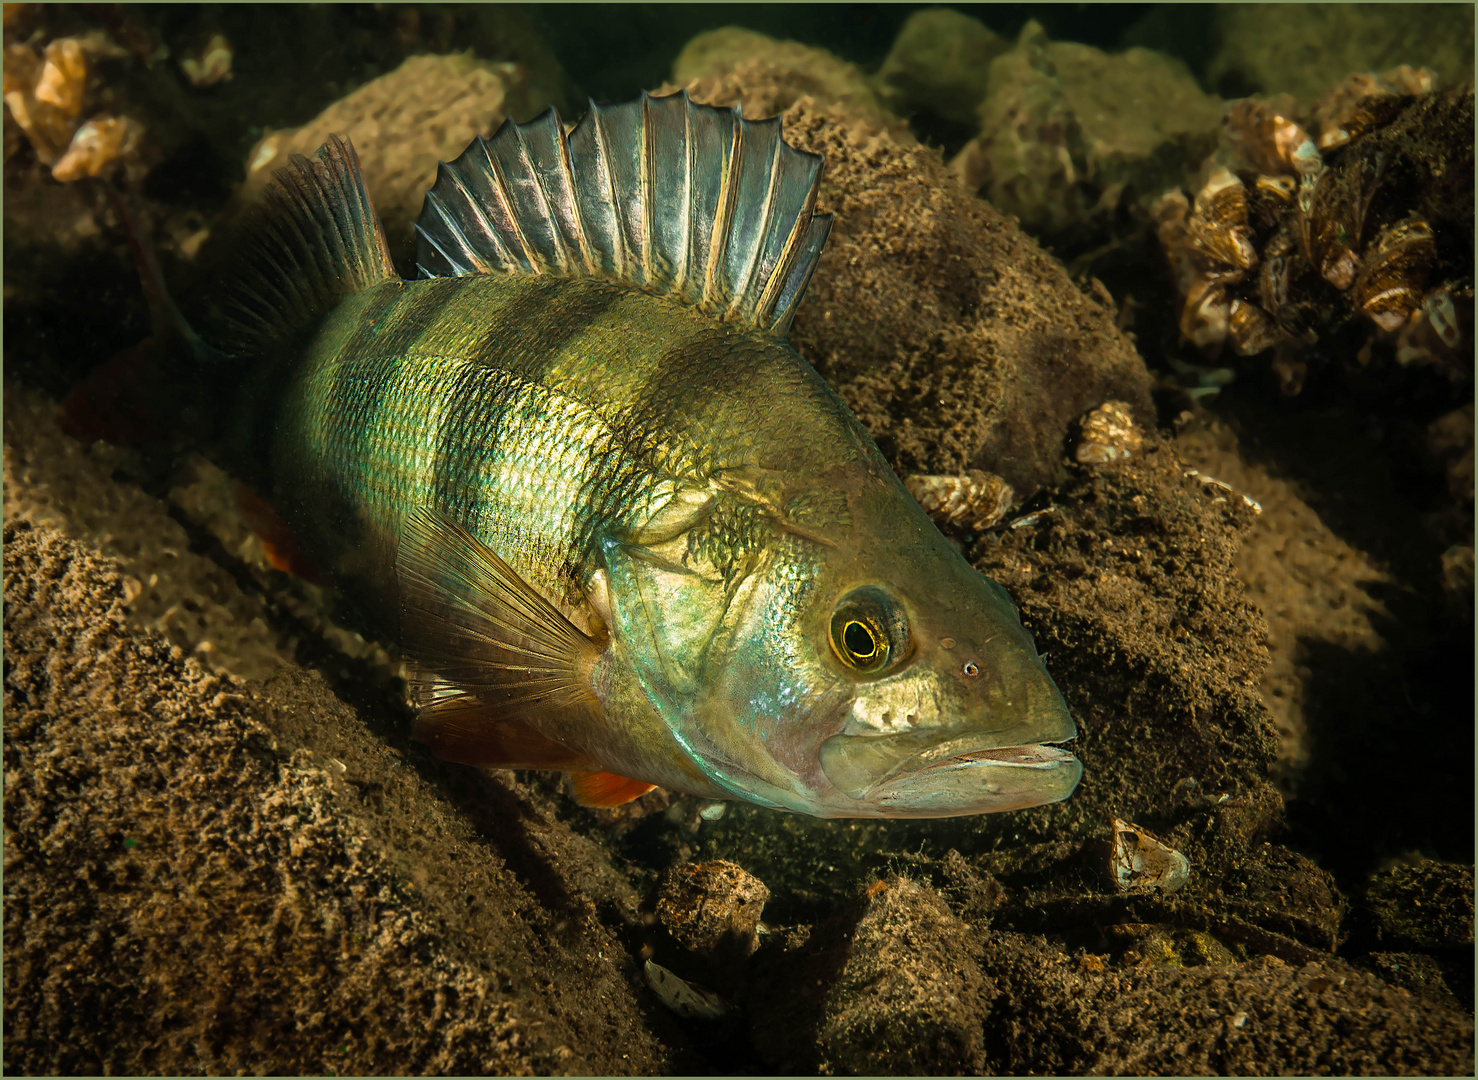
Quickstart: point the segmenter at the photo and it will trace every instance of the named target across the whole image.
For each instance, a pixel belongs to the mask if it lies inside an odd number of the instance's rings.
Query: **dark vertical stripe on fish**
[[[468,351],[469,358],[489,366],[517,372],[533,384],[542,384],[544,373],[575,339],[594,326],[609,309],[630,295],[626,290],[614,288],[589,289],[585,283],[538,279],[523,284],[515,299],[510,302]]]

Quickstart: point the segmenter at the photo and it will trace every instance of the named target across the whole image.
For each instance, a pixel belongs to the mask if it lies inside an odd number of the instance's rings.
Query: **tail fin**
[[[248,228],[244,267],[227,300],[230,345],[244,356],[260,352],[264,345],[300,332],[345,297],[382,282],[397,280],[382,228],[376,216],[352,144],[333,135],[311,159],[295,154],[270,182]]]

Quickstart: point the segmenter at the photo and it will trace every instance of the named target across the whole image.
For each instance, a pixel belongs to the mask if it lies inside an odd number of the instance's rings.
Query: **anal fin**
[[[656,785],[607,772],[593,772],[573,771],[571,775],[576,800],[583,806],[601,808],[615,807],[630,802],[655,789]]]

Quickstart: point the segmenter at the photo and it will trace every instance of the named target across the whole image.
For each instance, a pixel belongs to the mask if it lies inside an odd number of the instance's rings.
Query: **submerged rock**
[[[635,898],[590,844],[554,822],[525,795],[497,781],[449,782],[397,736],[376,737],[314,677],[295,670],[263,685],[209,674],[158,635],[126,626],[124,580],[115,564],[48,529],[12,520],[5,525],[5,955],[6,1071],[16,1073],[541,1073],[574,1068],[598,1073],[666,1071],[668,1053],[648,1029],[627,982],[629,967],[596,915],[592,887],[605,907],[634,914]],[[535,850],[547,869],[523,871]]]
[[[931,8],[915,12],[905,22],[877,76],[883,98],[892,111],[903,116],[921,110],[932,111],[948,121],[976,126],[978,104],[986,97],[991,62],[1010,47],[1008,42],[976,19],[949,8]]]
[[[804,96],[843,104],[875,115],[884,112],[868,79],[856,65],[843,61],[828,51],[792,41],[778,40],[740,27],[726,27],[697,35],[687,44],[672,65],[672,83],[681,87],[699,80],[730,79],[744,86],[743,105],[746,117],[763,118],[783,112]]]
[[[993,991],[979,975],[976,938],[936,891],[902,876],[871,884],[863,900],[814,933],[805,947],[791,952],[770,968],[751,1007],[755,1044],[783,1073],[942,1075],[979,1072],[985,1061],[979,1026]]]
[[[764,883],[733,862],[716,861],[679,865],[666,872],[659,887],[656,909],[658,916],[673,936],[690,949],[711,956],[721,954],[737,960],[752,954],[758,946],[758,927],[769,892]]]
[[[1351,71],[1378,71],[1402,64],[1433,67],[1446,84],[1459,83],[1473,74],[1474,15],[1471,6],[1439,4],[1373,4],[1351,5],[1297,4],[1223,4],[1216,7],[1213,34],[1220,45],[1207,67],[1208,85],[1227,87],[1228,96],[1246,92],[1289,93],[1306,105]]]
[[[1182,61],[1139,47],[1114,55],[1076,42],[1050,42],[1039,23],[1028,22],[1014,48],[991,61],[988,90],[979,107],[980,134],[962,150],[949,166],[971,192],[976,191],[1004,213],[1018,217],[1028,232],[1059,234],[1112,214],[1121,206],[1144,204],[1214,151],[1221,118],[1221,101],[1202,91]]]
[[[1294,966],[1269,956],[1241,963],[1184,967],[1144,963],[1116,971],[1092,954],[1072,956],[1018,935],[1002,933],[985,945],[981,969],[999,990],[983,1028],[994,1072],[1021,1075],[1188,1075],[1468,1073],[1473,1063],[1473,1021],[1459,1009],[1434,1006],[1331,959]],[[1358,1024],[1361,1036],[1350,1038],[1351,1023]]]
[[[446,56],[413,56],[395,70],[363,85],[300,127],[266,134],[253,148],[247,162],[247,180],[240,197],[247,203],[293,154],[311,155],[333,134],[348,138],[357,150],[370,194],[396,257],[410,252],[412,226],[422,207],[425,193],[435,181],[438,162],[454,160],[476,136],[490,136],[507,116],[509,95],[518,77],[514,65],[492,63],[457,54]]]

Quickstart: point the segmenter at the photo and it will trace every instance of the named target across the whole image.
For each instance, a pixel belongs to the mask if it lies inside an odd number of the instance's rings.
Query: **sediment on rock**
[[[602,904],[634,911],[634,898],[587,847],[516,790],[491,780],[476,785],[501,813],[469,816],[420,773],[414,754],[374,738],[317,678],[291,672],[263,686],[208,674],[159,635],[127,627],[123,578],[116,565],[46,528],[14,521],[5,527],[5,957],[6,1070],[25,1073],[360,1072],[657,1072],[671,1067],[668,1046],[647,1028],[629,986],[631,964],[614,949],[586,886],[593,884]]]

